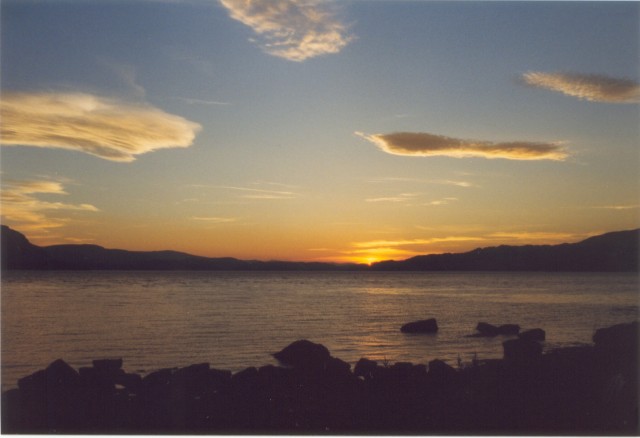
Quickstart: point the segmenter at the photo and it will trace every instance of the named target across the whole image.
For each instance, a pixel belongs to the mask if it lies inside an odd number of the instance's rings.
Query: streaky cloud
[[[251,188],[244,187],[228,186],[217,186],[218,188],[231,190],[243,192],[247,192],[247,194],[243,195],[242,198],[247,199],[293,199],[298,196],[295,192],[289,191],[271,190]]]
[[[2,96],[0,111],[2,122],[0,129],[0,143],[9,146],[24,146],[63,149],[84,152],[108,160],[120,162],[133,162],[137,155],[161,149],[172,148],[182,148],[190,146],[201,126],[182,117],[168,113],[151,105],[134,103],[82,93],[41,93],[7,93]]]
[[[640,204],[629,204],[625,205],[616,205],[596,206],[591,208],[598,209],[619,210],[627,210],[636,209],[640,208]]]
[[[238,220],[238,218],[228,217],[195,217],[195,216],[191,218],[192,220],[206,222],[212,224],[230,223],[239,221]]]
[[[91,204],[86,203],[76,204],[46,201],[39,198],[39,195],[68,195],[61,183],[57,181],[35,180],[10,180],[4,182],[0,197],[2,205],[2,219],[15,225],[22,230],[31,230],[42,232],[52,228],[57,228],[67,225],[71,219],[62,217],[57,212],[64,211],[69,212],[73,211],[82,212],[99,212],[98,208]]]
[[[188,98],[181,97],[177,99],[188,104],[192,105],[196,105],[219,106],[225,106],[230,105],[229,102],[218,101],[204,100],[205,99]]]
[[[386,197],[368,198],[364,200],[367,202],[393,202],[395,203],[400,202],[404,202],[409,201],[420,195],[417,193],[402,193],[395,196]]]
[[[347,35],[346,26],[339,20],[331,3],[315,0],[220,0],[220,2],[229,12],[230,17],[246,25],[262,38],[261,47],[267,54],[297,62],[322,55],[339,53],[350,41],[351,37]]]
[[[395,155],[428,157],[435,156],[443,156],[459,158],[477,157],[491,159],[499,158],[513,160],[551,160],[562,161],[569,155],[562,147],[562,142],[529,142],[525,141],[503,142],[494,142],[458,139],[436,134],[421,132],[398,132],[387,134],[374,134],[370,135],[359,132],[354,133],[371,142],[385,152]]]
[[[458,201],[458,198],[452,197],[447,197],[445,198],[432,201],[431,201],[425,204],[425,205],[430,206],[440,206],[449,204],[453,202]]]
[[[482,241],[486,239],[482,237],[464,236],[450,236],[446,237],[421,239],[410,239],[388,240],[379,240],[359,242],[355,242],[351,245],[356,248],[394,247],[403,246],[428,245],[436,243],[452,242]]]
[[[395,177],[382,177],[380,178],[369,179],[368,182],[373,183],[405,182],[412,182],[426,184],[450,185],[467,188],[470,187],[475,187],[475,185],[469,182],[465,181],[456,180],[438,179],[423,179],[417,178]]]
[[[598,75],[571,73],[560,73],[528,72],[522,75],[522,80],[528,85],[557,92],[583,100],[596,102],[617,103],[640,103],[640,84],[633,80],[616,78],[603,75]]]

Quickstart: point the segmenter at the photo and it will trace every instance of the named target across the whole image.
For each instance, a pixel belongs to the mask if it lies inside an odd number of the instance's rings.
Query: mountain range
[[[1,265],[3,270],[224,270],[306,270],[313,271],[326,270],[419,271],[572,271],[637,272],[639,268],[639,253],[640,229],[614,232],[592,237],[577,243],[550,245],[501,246],[482,248],[463,253],[451,253],[416,256],[402,261],[385,261],[374,263],[370,266],[351,263],[341,263],[242,260],[230,257],[216,258],[197,256],[175,251],[132,251],[116,249],[107,249],[97,245],[81,244],[69,244],[40,247],[32,244],[24,235],[2,224],[0,237],[1,243]]]

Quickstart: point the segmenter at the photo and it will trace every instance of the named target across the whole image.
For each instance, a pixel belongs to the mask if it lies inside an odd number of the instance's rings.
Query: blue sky
[[[631,2],[254,1],[251,6],[244,1],[17,1],[2,2],[2,144],[3,222],[25,233],[37,244],[81,242],[139,250],[171,248],[204,255],[264,259],[345,260],[368,261],[510,243],[554,243],[579,240],[595,233],[638,227],[639,3]]]

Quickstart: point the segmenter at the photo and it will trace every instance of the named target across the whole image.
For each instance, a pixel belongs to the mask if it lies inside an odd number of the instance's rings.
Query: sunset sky
[[[591,235],[640,227],[640,59],[640,2],[497,2],[230,0],[1,0],[2,222],[23,233],[35,244],[85,243],[132,250],[172,249],[200,255],[261,259],[369,262],[506,244],[541,244],[579,241]]]

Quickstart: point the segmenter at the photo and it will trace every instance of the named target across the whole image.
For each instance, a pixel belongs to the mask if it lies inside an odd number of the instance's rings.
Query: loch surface
[[[47,366],[52,361],[60,357],[75,367],[89,366],[92,359],[121,357],[128,372],[146,373],[156,369],[208,362],[212,367],[237,371],[247,367],[276,363],[270,355],[297,339],[307,339],[326,345],[333,355],[354,364],[361,356],[380,361],[425,363],[438,357],[455,366],[458,360],[501,358],[503,337],[487,338],[470,337],[479,321],[495,324],[516,323],[524,330],[539,327],[547,331],[546,349],[590,342],[595,329],[639,319],[638,273],[493,273],[283,272],[116,272],[112,271],[70,272],[19,271],[2,273],[2,388],[14,388],[17,379]],[[404,334],[398,329],[408,321],[436,317],[440,329],[436,335]]]

